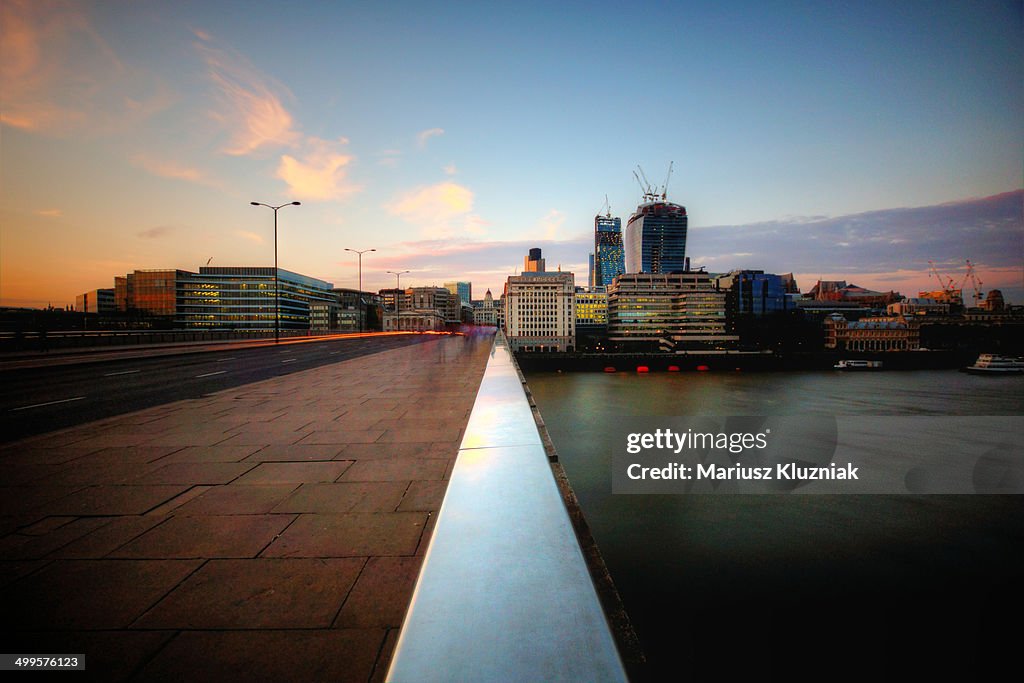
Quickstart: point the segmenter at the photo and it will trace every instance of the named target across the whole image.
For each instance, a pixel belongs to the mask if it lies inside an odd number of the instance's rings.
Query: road
[[[305,342],[286,342],[254,348],[230,349],[144,358],[136,357],[0,371],[0,444],[22,438],[175,401],[199,397],[226,389],[353,358],[435,339],[428,335],[400,335],[329,339]]]

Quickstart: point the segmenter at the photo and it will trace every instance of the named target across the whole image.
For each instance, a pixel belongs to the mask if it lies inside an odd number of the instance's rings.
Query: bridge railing
[[[406,618],[394,653],[387,680],[397,683],[416,681],[626,681],[626,673],[553,474],[517,370],[505,339],[497,334]]]

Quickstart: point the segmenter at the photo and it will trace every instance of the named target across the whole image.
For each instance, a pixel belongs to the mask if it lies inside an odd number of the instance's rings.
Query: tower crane
[[[983,283],[977,276],[974,264],[968,258],[966,261],[967,267],[967,271],[960,287],[962,290],[970,280],[974,291],[974,306],[978,307],[983,297],[982,289]]]
[[[669,182],[673,169],[674,162],[670,161],[665,181],[662,187],[661,197],[663,200],[667,200],[667,189]]]
[[[670,162],[667,175],[664,183],[660,188],[656,188],[648,179],[641,166],[637,165],[636,169],[633,174],[641,188],[643,195],[644,201],[655,201],[659,199],[663,201],[667,201],[667,188],[673,169],[674,162]]]
[[[938,271],[934,261],[928,260],[931,269],[931,273],[935,276],[939,283],[942,290],[948,294],[952,294],[955,289],[955,283],[952,277],[948,277],[944,278]]]

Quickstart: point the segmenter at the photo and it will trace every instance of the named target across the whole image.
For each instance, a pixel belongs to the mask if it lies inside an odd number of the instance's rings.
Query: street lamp
[[[250,205],[259,206],[264,206],[274,211],[274,285],[275,307],[275,343],[279,343],[280,333],[279,285],[278,278],[277,222],[277,214],[279,209],[287,206],[294,205],[298,206],[301,202],[295,201],[276,206],[271,205],[259,202],[252,201]]]
[[[387,271],[387,273],[394,274],[396,275],[396,291],[395,295],[396,329],[400,331],[400,298],[401,294],[400,287],[400,279],[401,275],[412,271],[407,270],[398,272],[394,271]]]
[[[376,249],[356,250],[348,248],[344,250],[359,254],[358,255],[358,260],[359,264],[358,268],[359,274],[359,290],[358,294],[359,306],[359,330],[361,334],[363,331],[363,303],[362,296],[361,273],[361,257],[363,253],[376,251]]]

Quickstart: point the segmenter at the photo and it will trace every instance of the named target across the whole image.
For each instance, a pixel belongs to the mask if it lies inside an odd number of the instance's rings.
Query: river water
[[[529,373],[526,378],[649,661],[638,677],[647,680],[732,680],[738,677],[830,680],[854,676],[868,680],[936,675],[972,680],[988,678],[994,664],[1018,649],[1024,577],[1024,495],[612,495],[610,443],[624,418],[645,416],[838,415],[1021,416],[1024,412],[1024,378],[975,377],[953,371],[910,372],[687,373],[677,374]],[[1009,618],[1012,634],[996,624]],[[956,460],[957,452],[936,456]]]

